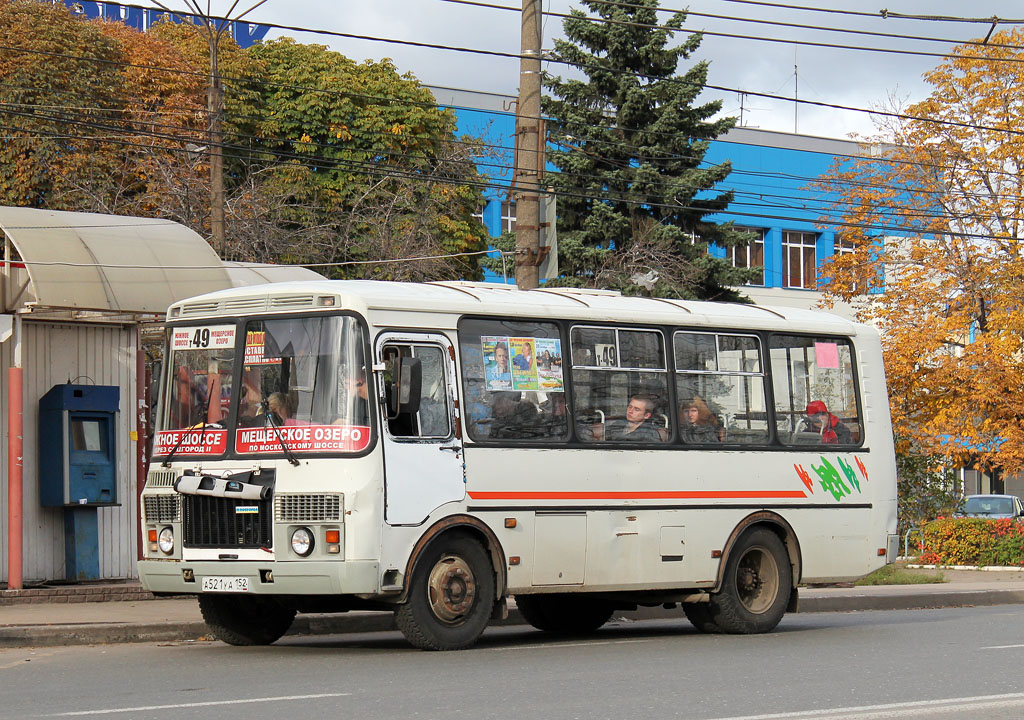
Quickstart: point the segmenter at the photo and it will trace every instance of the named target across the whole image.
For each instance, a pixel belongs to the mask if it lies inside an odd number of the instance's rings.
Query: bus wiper
[[[289,463],[299,467],[300,463],[286,443],[280,429],[276,414],[269,409],[269,403],[268,399],[264,399],[261,403],[262,411],[266,416],[271,427],[274,431],[279,442]]]
[[[200,447],[205,446],[205,433],[207,428],[215,424],[208,422],[209,413],[209,409],[212,399],[212,393],[208,393],[207,401],[203,411],[203,421],[201,429],[201,436]],[[177,442],[174,447],[161,464],[162,467],[166,468],[170,467],[170,462],[180,447],[188,433],[188,429],[183,429]]]

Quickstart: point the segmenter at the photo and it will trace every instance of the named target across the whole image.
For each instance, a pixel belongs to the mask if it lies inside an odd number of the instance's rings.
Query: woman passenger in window
[[[683,442],[696,444],[720,442],[719,426],[716,418],[710,411],[706,403],[698,396],[694,396],[680,405],[680,436]]]

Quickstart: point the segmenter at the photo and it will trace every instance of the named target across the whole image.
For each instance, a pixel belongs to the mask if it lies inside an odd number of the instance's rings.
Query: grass
[[[943,583],[947,581],[941,571],[909,570],[897,565],[887,565],[879,569],[855,582],[856,586],[877,585],[898,585]]]

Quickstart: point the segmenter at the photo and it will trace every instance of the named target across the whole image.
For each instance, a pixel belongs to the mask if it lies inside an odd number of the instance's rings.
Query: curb
[[[7,626],[0,627],[0,648],[152,642],[214,641],[214,637],[205,623],[193,621],[181,623],[96,623]],[[912,592],[896,595],[857,594],[802,596],[799,601],[798,613],[925,609],[1013,604],[1024,604],[1024,590],[987,589],[934,593]],[[346,614],[311,614],[298,616],[286,636],[306,636],[386,632],[395,630],[393,614],[385,612],[353,612]],[[616,614],[614,619],[629,622],[644,620],[685,620],[680,608],[666,609],[661,606]],[[516,608],[510,606],[508,619],[491,621],[490,626],[524,625],[525,621]]]

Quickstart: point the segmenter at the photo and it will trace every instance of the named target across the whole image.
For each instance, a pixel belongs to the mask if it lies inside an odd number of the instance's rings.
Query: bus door
[[[465,499],[465,480],[462,439],[460,435],[456,407],[454,352],[451,344],[445,336],[437,334],[388,333],[380,336],[377,345],[377,359],[384,367],[385,379],[389,377],[401,357],[414,357],[420,361],[422,376],[419,407],[415,412],[400,412],[391,418],[382,383],[381,397],[385,480],[386,523],[393,525],[419,524],[439,505]]]

